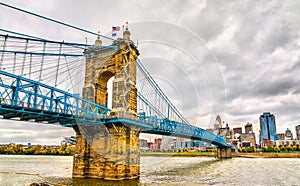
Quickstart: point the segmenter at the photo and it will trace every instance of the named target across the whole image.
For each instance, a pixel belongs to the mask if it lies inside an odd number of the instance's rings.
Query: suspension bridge
[[[76,133],[76,151],[73,164],[73,177],[87,178],[101,178],[109,180],[117,180],[139,178],[139,161],[138,138],[140,133],[145,133],[187,138],[210,143],[218,147],[218,157],[231,157],[229,145],[225,141],[224,137],[213,134],[188,122],[164,93],[138,58],[139,52],[136,45],[130,38],[131,34],[127,25],[122,38],[115,39],[95,33],[18,8],[0,2],[3,6],[66,26],[98,36],[94,44],[89,44],[55,41],[32,36],[0,28],[0,115],[5,119],[35,122],[43,124],[56,124],[65,127],[72,127]],[[112,44],[103,47],[101,38],[111,40]],[[108,92],[108,82],[112,78],[112,92]],[[109,94],[112,94],[111,109],[109,105]]]

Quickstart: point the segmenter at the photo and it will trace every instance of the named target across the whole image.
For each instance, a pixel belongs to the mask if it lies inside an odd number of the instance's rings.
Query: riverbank
[[[141,152],[140,155],[143,156],[164,156],[181,157],[214,157],[215,155],[215,153],[213,152]]]
[[[282,153],[269,153],[265,152],[261,153],[256,152],[258,153],[233,153],[232,155],[233,157],[237,157],[254,158],[300,158],[300,152],[296,152]]]
[[[300,152],[279,153],[267,153],[265,152],[261,153],[258,152],[254,153],[232,153],[232,156],[238,158],[238,157],[251,158],[300,158]],[[141,152],[141,156],[162,156],[181,157],[215,157],[215,153],[213,152]]]

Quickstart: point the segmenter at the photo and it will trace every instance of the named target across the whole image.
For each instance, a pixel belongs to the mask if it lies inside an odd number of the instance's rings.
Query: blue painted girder
[[[72,127],[76,125],[104,125],[112,123],[123,123],[125,126],[138,128],[141,132],[146,133],[188,138],[207,142],[223,147],[228,146],[222,138],[198,127],[192,125],[149,116],[141,115],[136,119],[120,118],[113,118],[109,117],[109,109],[102,105],[97,104],[83,98],[44,84],[19,76],[5,72],[0,70],[0,115],[2,115],[4,119],[17,119],[25,121],[31,120],[35,122],[52,123],[57,123],[66,127]]]
[[[62,90],[19,76],[0,70],[0,114],[6,119],[14,118],[18,117],[22,120],[38,119],[40,121],[46,121],[53,123],[57,121],[63,123],[70,122],[76,118],[91,120],[95,120],[98,118],[102,118],[109,115],[110,109],[102,105],[97,104],[85,99],[84,99],[77,95],[71,94]]]

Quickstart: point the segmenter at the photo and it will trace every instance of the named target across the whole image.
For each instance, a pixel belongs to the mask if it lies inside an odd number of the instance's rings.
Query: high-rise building
[[[253,131],[252,124],[248,122],[245,126],[245,132],[246,134],[253,133]]]
[[[236,133],[241,134],[242,132],[242,127],[236,127],[238,128],[233,128],[234,134],[238,134]]]
[[[245,126],[245,133],[240,133],[240,139],[242,147],[245,147],[254,146],[255,148],[256,144],[255,133],[253,131],[252,124],[248,122],[247,123]]]
[[[233,128],[233,135],[234,139],[238,139],[240,142],[240,136],[242,133],[242,127],[236,127],[238,128]]]
[[[296,134],[297,140],[300,140],[300,125],[299,125],[295,127],[296,129]]]
[[[260,137],[260,141],[261,143],[265,141],[266,142],[269,144],[269,142],[276,142],[274,141],[279,139],[278,138],[276,131],[276,127],[275,116],[269,112],[265,112],[266,113],[262,113],[264,114],[260,116],[260,131],[261,129]]]
[[[220,115],[217,115],[216,120],[214,124],[214,128],[212,129],[214,129],[214,133],[217,134],[220,132],[220,128],[222,128],[222,121]]]

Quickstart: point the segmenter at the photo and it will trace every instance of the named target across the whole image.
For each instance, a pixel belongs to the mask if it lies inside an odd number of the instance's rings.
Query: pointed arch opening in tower
[[[113,86],[114,76],[113,76],[108,80],[107,85],[107,107],[110,109],[112,109],[112,102]]]
[[[114,75],[115,74],[110,71],[104,70],[106,71],[104,71],[100,73],[96,83],[96,89],[95,100],[97,104],[100,104],[105,106],[109,108],[111,108],[112,102],[112,83]]]

